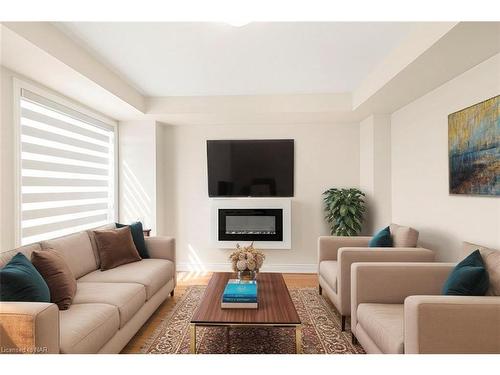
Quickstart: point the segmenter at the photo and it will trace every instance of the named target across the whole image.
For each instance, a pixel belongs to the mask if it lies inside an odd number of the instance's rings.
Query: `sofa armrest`
[[[146,247],[151,258],[158,259],[165,259],[170,260],[175,263],[175,239],[172,237],[157,236],[153,237],[145,237]]]
[[[353,263],[351,269],[351,328],[355,330],[357,319],[356,313],[359,304],[365,303],[403,304],[406,297],[413,295],[439,295],[443,285],[452,270],[456,263],[415,263],[385,262],[383,263]]]
[[[345,247],[368,247],[369,240],[373,237],[363,236],[320,236],[318,239],[318,263],[325,260],[337,260],[337,253],[340,248]]]
[[[0,302],[0,353],[47,353],[54,354],[59,353],[59,310],[56,304],[48,303],[25,302]]]
[[[153,237],[145,237],[146,247],[151,258],[158,259],[164,259],[169,260],[173,262],[174,270],[174,287],[176,284],[176,257],[175,238],[171,237],[161,236],[155,236]]]
[[[500,297],[494,296],[477,297],[467,296],[411,296],[406,298],[404,307],[405,321],[405,336],[404,341],[405,353],[432,353],[441,354],[476,353],[481,354],[500,353]]]
[[[385,247],[375,248],[349,247],[343,247],[338,250],[337,260],[338,262],[337,289],[339,296],[339,306],[337,306],[341,315],[350,315],[351,311],[350,300],[351,302],[351,264],[358,262],[433,262],[436,254],[431,250],[423,248],[389,248]]]

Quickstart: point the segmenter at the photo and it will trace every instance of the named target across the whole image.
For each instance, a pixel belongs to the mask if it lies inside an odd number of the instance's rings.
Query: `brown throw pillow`
[[[103,271],[117,267],[121,265],[141,260],[141,258],[134,244],[130,228],[129,226],[111,230],[94,231],[97,248],[101,263],[101,270]]]
[[[40,251],[34,251],[31,256],[31,261],[34,266],[42,276],[47,284],[50,292],[51,302],[57,304],[60,310],[67,310],[70,306],[76,293],[77,287],[76,280],[72,272],[62,256],[57,252],[53,250],[44,250]]]

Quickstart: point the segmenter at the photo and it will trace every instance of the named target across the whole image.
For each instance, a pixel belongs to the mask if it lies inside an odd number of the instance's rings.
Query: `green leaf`
[[[353,219],[352,221],[351,217],[347,216],[346,215],[344,219],[346,224],[346,225],[350,227],[353,225]]]

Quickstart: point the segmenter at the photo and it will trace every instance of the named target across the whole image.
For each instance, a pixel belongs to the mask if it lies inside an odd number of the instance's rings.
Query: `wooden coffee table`
[[[221,309],[221,300],[223,291],[229,279],[237,277],[232,273],[214,273],[209,283],[198,308],[192,317],[190,323],[190,353],[196,353],[196,328],[200,326],[222,326],[231,327],[254,326],[281,327],[295,327],[296,353],[302,353],[301,322],[291,298],[282,275],[278,273],[259,273],[257,277],[258,287],[258,309]]]

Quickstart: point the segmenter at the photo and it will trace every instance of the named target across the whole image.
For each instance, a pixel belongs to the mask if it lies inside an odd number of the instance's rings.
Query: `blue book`
[[[255,303],[257,302],[257,298],[237,298],[227,297],[223,297],[223,298],[222,302],[227,303]]]
[[[239,280],[229,280],[227,284],[223,293],[223,300],[226,298],[241,299],[243,298],[255,300],[256,302],[257,296],[257,284],[255,280],[249,281],[240,282]]]

